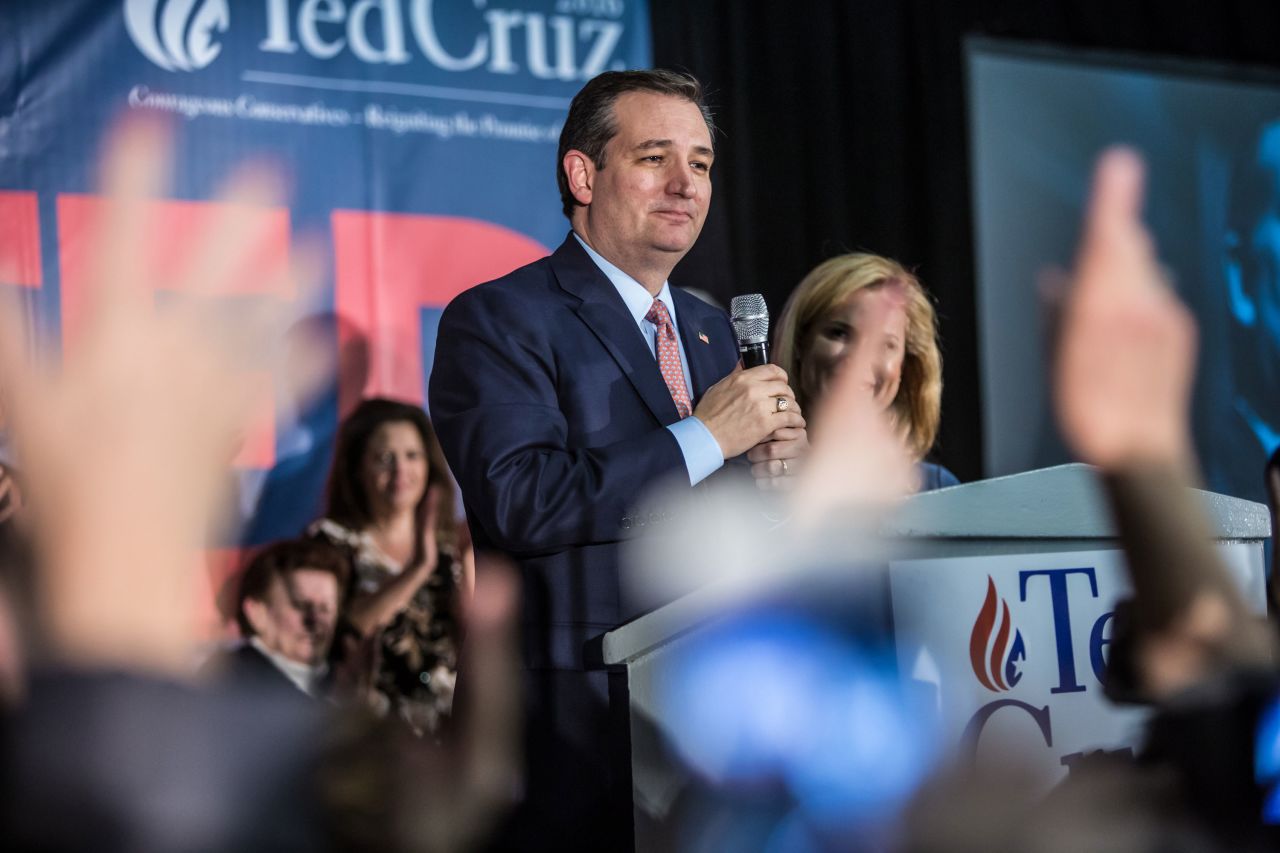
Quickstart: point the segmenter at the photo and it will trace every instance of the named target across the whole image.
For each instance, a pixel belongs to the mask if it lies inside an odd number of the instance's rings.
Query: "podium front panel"
[[[1113,704],[1103,695],[1101,681],[1108,658],[1115,604],[1131,594],[1123,551],[1107,549],[1017,553],[894,561],[888,568],[899,671],[939,713],[948,748],[981,761],[984,754],[1019,755],[1050,785],[1064,777],[1074,757],[1090,751],[1131,749],[1139,744],[1145,712]],[[1216,546],[1246,598],[1262,614],[1266,610],[1261,543],[1231,542]]]

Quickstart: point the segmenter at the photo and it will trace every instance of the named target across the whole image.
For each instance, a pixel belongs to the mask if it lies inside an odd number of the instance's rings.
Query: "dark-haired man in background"
[[[729,460],[773,438],[752,456],[759,478],[785,477],[806,445],[804,423],[782,370],[772,365],[736,372],[738,353],[726,314],[667,284],[668,275],[698,238],[710,203],[714,127],[697,81],[687,75],[656,71],[609,72],[591,80],[574,98],[560,138],[556,176],[572,232],[552,255],[458,296],[442,315],[429,395],[432,418],[463,495],[477,548],[506,552],[521,565],[524,585],[523,636],[529,765],[525,806],[511,842],[523,848],[615,849],[630,846],[632,829],[625,674],[588,669],[583,647],[627,618],[618,592],[618,545],[623,539],[659,518],[635,515],[634,504],[644,488],[664,478],[697,485]]]
[[[342,598],[346,565],[343,555],[327,543],[314,540],[288,540],[270,545],[253,558],[242,576],[238,601],[237,620],[246,642],[234,650],[218,653],[207,663],[204,671],[209,675],[243,685],[295,689],[313,698],[318,696],[328,668],[326,663]]]

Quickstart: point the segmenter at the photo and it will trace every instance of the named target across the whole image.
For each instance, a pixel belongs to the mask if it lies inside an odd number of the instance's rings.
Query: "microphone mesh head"
[[[767,341],[769,328],[769,314],[763,295],[757,293],[736,296],[732,298],[730,308],[731,319],[736,337],[740,344],[748,344],[763,343]]]

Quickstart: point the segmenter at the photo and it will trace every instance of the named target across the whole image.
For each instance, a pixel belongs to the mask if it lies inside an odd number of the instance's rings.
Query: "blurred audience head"
[[[242,577],[237,619],[243,635],[247,638],[255,637],[271,651],[297,663],[313,666],[325,661],[332,641],[346,579],[347,561],[341,552],[324,540],[285,540],[268,546],[251,560]]]
[[[786,371],[801,407],[810,415],[816,414],[837,373],[845,366],[856,341],[874,337],[874,357],[862,362],[874,401],[891,414],[913,456],[923,459],[934,443],[940,419],[942,375],[934,309],[917,278],[895,261],[877,255],[857,253],[838,256],[818,265],[800,283],[786,303],[777,327],[772,357]],[[873,310],[876,299],[894,299],[900,303],[887,313]],[[904,301],[889,293],[891,283],[905,295]]]
[[[382,397],[364,400],[343,422],[339,429],[328,487],[327,517],[353,530],[362,530],[407,511],[413,512],[419,531],[426,526],[429,488],[439,486],[440,497],[438,541],[443,545],[454,545],[454,484],[433,429],[422,407]]]

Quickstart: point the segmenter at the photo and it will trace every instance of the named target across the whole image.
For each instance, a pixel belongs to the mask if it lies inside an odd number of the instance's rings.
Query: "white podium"
[[[1065,776],[1074,757],[1087,751],[1135,746],[1143,716],[1139,710],[1114,706],[1103,697],[1098,676],[1104,664],[1114,603],[1128,593],[1127,575],[1104,495],[1091,467],[1066,465],[954,487],[912,497],[883,530],[897,545],[871,595],[882,595],[887,626],[891,624],[900,673],[935,702],[948,747],[981,758],[986,749],[1024,756],[1048,785]],[[648,828],[661,821],[683,785],[685,772],[662,744],[663,710],[655,698],[655,679],[684,638],[726,610],[726,595],[700,589],[604,635],[604,663],[626,665],[630,692],[633,778],[638,851],[657,849]],[[1223,558],[1251,605],[1265,614],[1264,540],[1271,534],[1266,506],[1214,493],[1197,491]],[[737,606],[750,603],[751,591],[727,596]],[[762,586],[760,595],[778,591],[776,583]]]

